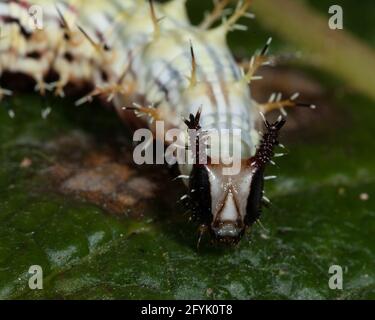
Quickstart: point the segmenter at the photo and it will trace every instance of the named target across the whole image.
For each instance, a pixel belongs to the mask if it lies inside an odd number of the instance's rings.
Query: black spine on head
[[[285,123],[285,119],[283,118],[271,124],[266,121],[265,123],[267,131],[264,135],[261,143],[258,149],[254,158],[256,170],[252,179],[250,193],[247,203],[247,212],[245,221],[247,225],[250,225],[256,221],[259,217],[261,213],[262,199],[263,195],[264,179],[264,173],[265,167],[271,160],[274,154],[274,147],[279,144],[278,139],[279,132]]]
[[[264,135],[261,143],[256,153],[255,158],[256,166],[259,168],[264,168],[271,160],[274,154],[274,147],[279,144],[278,139],[279,132],[282,127],[285,124],[286,120],[282,118],[282,119],[275,122],[276,123],[271,124],[267,122],[265,123],[267,131]]]
[[[200,146],[199,141],[202,133],[200,123],[201,109],[199,109],[195,115],[191,114],[189,115],[189,119],[185,119],[185,123],[190,130],[195,130],[195,136],[190,137],[192,143],[195,143],[196,148],[195,153],[195,161],[198,162],[194,165],[190,175],[189,184],[189,195],[191,207],[195,217],[202,223],[208,225],[211,221],[212,217],[211,208],[211,193],[208,172],[205,166],[199,164],[201,158],[202,152],[200,152]]]
[[[190,176],[189,185],[191,203],[193,212],[195,216],[200,222],[205,223],[210,223],[212,215],[211,214],[211,193],[209,180],[208,173],[207,169],[203,166],[198,165],[194,165],[193,169]]]
[[[245,223],[249,226],[255,222],[259,217],[261,213],[261,209],[263,193],[264,181],[264,170],[265,169],[261,168],[256,170],[252,179],[250,190],[250,194],[248,198],[246,209],[246,214]]]

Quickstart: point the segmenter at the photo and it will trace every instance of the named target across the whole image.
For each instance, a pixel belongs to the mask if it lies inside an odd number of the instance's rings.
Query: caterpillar
[[[183,198],[187,198],[199,223],[198,245],[204,233],[208,232],[216,242],[227,244],[236,244],[252,224],[259,219],[262,203],[266,199],[263,194],[264,170],[274,155],[274,148],[279,145],[278,135],[285,122],[285,107],[312,106],[297,101],[297,94],[286,99],[273,95],[267,103],[261,104],[253,100],[249,84],[258,77],[255,72],[262,65],[270,64],[272,60],[267,54],[271,39],[267,41],[263,49],[254,55],[245,66],[237,63],[228,47],[226,39],[229,31],[243,29],[239,23],[240,19],[253,16],[249,13],[251,0],[238,1],[229,15],[227,9],[232,1],[226,0],[216,1],[212,13],[206,16],[200,25],[191,25],[186,10],[186,0],[172,0],[166,3],[138,0],[54,1],[50,0],[20,1],[9,0],[0,2],[0,19],[1,27],[0,52],[1,99],[13,93],[7,79],[16,77],[27,78],[41,95],[50,90],[62,98],[73,90],[89,85],[91,90],[75,103],[79,105],[92,101],[97,96],[106,97],[126,125],[133,129],[146,126],[155,132],[155,121],[162,121],[166,128],[176,128],[184,132],[195,131],[195,136],[189,135],[190,146],[196,146],[194,151],[185,146],[197,161],[209,149],[216,150],[224,146],[237,150],[231,138],[223,137],[209,141],[202,147],[201,140],[211,130],[239,130],[240,134],[235,141],[240,146],[237,155],[241,165],[237,173],[225,174],[228,163],[221,154],[214,162],[210,155],[207,162],[177,163],[180,173],[178,177],[184,179],[188,192]],[[280,110],[281,114],[276,122],[269,123],[263,115],[272,110]],[[43,17],[42,26],[37,25],[38,14]]]

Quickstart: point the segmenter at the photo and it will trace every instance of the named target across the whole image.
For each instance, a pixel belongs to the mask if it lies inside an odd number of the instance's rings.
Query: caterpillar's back
[[[262,196],[264,167],[273,155],[273,148],[277,143],[277,134],[284,120],[266,126],[268,131],[260,143],[257,126],[260,108],[265,112],[276,107],[294,105],[291,99],[268,105],[258,105],[251,98],[249,84],[258,66],[266,62],[265,55],[267,47],[250,62],[247,72],[238,66],[226,44],[226,33],[237,26],[237,21],[247,14],[250,1],[239,2],[232,15],[216,28],[210,28],[230,1],[222,0],[218,2],[214,11],[200,26],[191,26],[185,10],[185,0],[174,0],[162,5],[140,0],[82,1],[58,2],[45,0],[34,1],[30,4],[25,1],[7,1],[0,3],[1,38],[0,43],[0,70],[3,86],[0,90],[0,97],[11,93],[4,80],[11,76],[22,75],[31,78],[35,83],[36,90],[43,94],[50,89],[62,97],[69,92],[68,87],[78,88],[88,84],[93,88],[91,92],[77,101],[78,105],[88,102],[95,96],[102,95],[113,101],[119,115],[130,124],[135,118],[125,107],[129,107],[148,120],[162,120],[166,128],[195,129],[199,132],[212,129],[240,130],[239,144],[235,144],[227,137],[212,140],[210,147],[216,149],[226,146],[236,149],[238,145],[241,164],[240,172],[230,175],[223,174],[224,164],[220,155],[217,164],[210,159],[208,164],[180,165],[182,176],[188,177],[189,198],[201,223],[200,231],[208,229],[217,239],[227,242],[236,242],[248,227],[258,218]],[[38,18],[42,18],[43,26],[38,25]],[[152,127],[152,121],[144,121]],[[182,121],[190,116],[190,121]]]

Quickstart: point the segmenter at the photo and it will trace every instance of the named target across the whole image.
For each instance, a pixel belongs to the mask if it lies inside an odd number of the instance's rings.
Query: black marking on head
[[[189,192],[191,201],[192,209],[197,218],[203,223],[208,225],[212,222],[211,199],[211,194],[209,178],[207,169],[205,166],[201,166],[195,165],[191,173],[189,183]]]
[[[250,189],[250,193],[247,201],[245,221],[245,224],[248,226],[252,225],[259,217],[261,213],[262,199],[263,195],[264,179],[264,171],[261,167],[261,169],[257,169],[253,176],[251,183]]]
[[[250,192],[247,203],[245,222],[248,226],[255,222],[259,218],[261,211],[262,199],[263,195],[264,177],[264,171],[265,167],[271,160],[274,154],[274,147],[279,144],[278,139],[279,132],[286,122],[285,118],[281,118],[272,124],[265,120],[265,124],[267,131],[264,135],[261,143],[256,153],[254,158],[256,170],[253,176],[250,188]]]

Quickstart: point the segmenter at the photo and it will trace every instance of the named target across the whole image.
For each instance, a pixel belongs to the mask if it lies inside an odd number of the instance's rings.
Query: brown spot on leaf
[[[32,164],[32,160],[30,158],[26,157],[21,161],[20,166],[22,168],[27,168],[31,166]]]
[[[109,194],[115,192],[118,186],[127,181],[132,173],[128,166],[113,163],[109,164],[100,165],[94,168],[81,169],[77,170],[75,174],[65,181],[61,186],[62,190],[66,190],[88,192],[100,192],[105,194]]]
[[[158,190],[155,176],[137,168],[129,161],[131,150],[125,152],[118,148],[107,145],[99,145],[85,135],[75,133],[68,136],[64,136],[48,143],[46,147],[55,154],[56,161],[42,172],[51,180],[57,192],[72,196],[95,204],[112,213],[134,217],[142,217],[146,209],[152,202],[148,201],[156,197]]]

